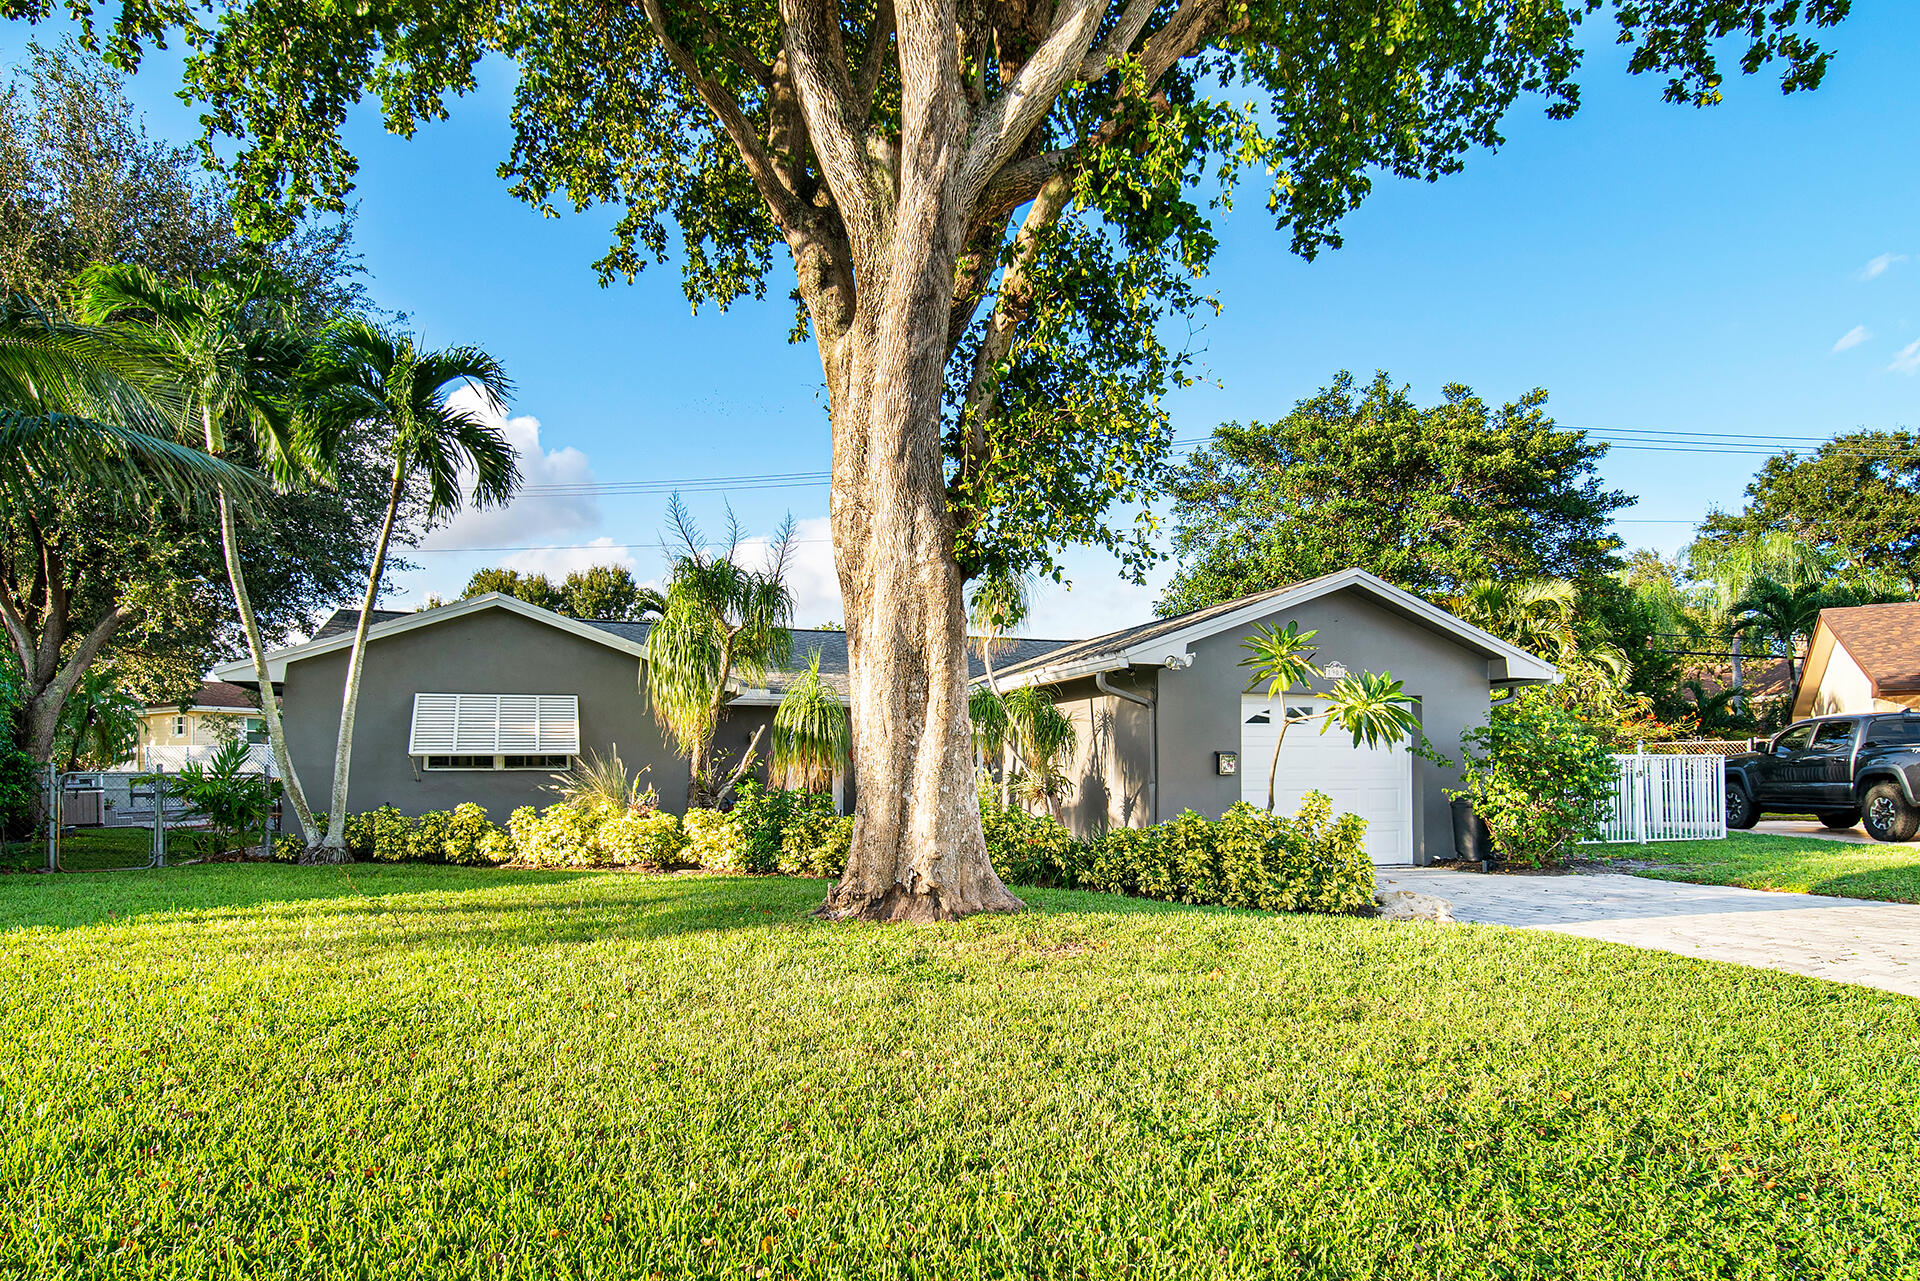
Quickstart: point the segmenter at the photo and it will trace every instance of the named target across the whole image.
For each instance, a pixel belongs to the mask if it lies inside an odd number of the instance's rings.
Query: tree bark
[[[957,56],[939,24],[952,18],[945,5],[896,4],[904,85],[898,192],[878,243],[861,245],[859,302],[844,335],[820,334],[832,400],[834,449],[831,513],[837,569],[845,605],[850,663],[853,759],[859,788],[847,872],[818,910],[827,918],[932,922],[1023,907],[997,877],[985,848],[971,763],[963,576],[954,553],[955,526],[947,505],[942,436],[942,390],[957,257],[971,200],[963,192],[967,133]]]
[[[350,653],[338,731],[330,800],[328,829],[317,852],[310,847],[308,863],[345,863],[348,859],[345,842],[348,783],[358,698],[363,671],[366,640],[383,575],[384,565],[405,482],[405,469],[396,457],[388,503],[375,550]]]
[[[224,556],[232,590],[259,688],[261,708],[276,766],[281,778],[283,793],[294,811],[304,841],[309,848],[316,843],[317,826],[292,762],[261,636],[240,559],[234,519],[226,492],[222,490],[217,501]]]

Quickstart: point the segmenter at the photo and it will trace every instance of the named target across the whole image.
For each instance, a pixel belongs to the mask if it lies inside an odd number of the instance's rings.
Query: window
[[[429,755],[426,759],[426,768],[430,770],[491,770],[495,768],[495,758],[491,755]]]
[[[1866,741],[1868,746],[1920,746],[1920,716],[1900,716],[1900,717],[1874,721],[1870,724]]]
[[[571,767],[574,757],[564,754],[522,755],[449,754],[445,755],[428,755],[425,759],[425,768],[429,770],[529,770],[562,771]]]
[[[1788,728],[1773,741],[1772,750],[1776,753],[1801,750],[1808,746],[1814,727],[1810,722]]]
[[[547,755],[507,755],[502,758],[501,768],[509,770],[565,770],[571,767],[573,757],[563,754],[549,754]]]
[[[423,693],[415,694],[408,754],[415,756],[506,756],[523,757],[571,756],[579,751],[578,698],[572,695]]]
[[[245,718],[244,723],[244,739],[250,744],[262,744],[268,742],[268,736],[265,722],[263,718]]]
[[[1856,723],[1850,720],[1825,722],[1819,725],[1813,741],[1815,747],[1850,745],[1854,732]]]
[[[187,727],[188,721],[186,715],[175,715],[172,722],[172,735],[177,738],[187,736]]]

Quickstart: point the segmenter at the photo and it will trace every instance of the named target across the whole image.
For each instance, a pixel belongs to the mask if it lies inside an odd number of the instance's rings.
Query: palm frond
[[[839,695],[821,679],[819,654],[815,654],[806,673],[790,687],[779,704],[774,717],[770,768],[776,785],[815,791],[824,790],[849,759],[851,743],[849,717]]]

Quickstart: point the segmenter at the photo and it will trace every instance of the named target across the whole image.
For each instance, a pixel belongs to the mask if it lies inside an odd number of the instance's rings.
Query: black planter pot
[[[1464,862],[1479,862],[1483,871],[1489,870],[1492,858],[1492,843],[1487,825],[1474,813],[1470,799],[1462,798],[1451,801],[1453,840],[1456,857]]]

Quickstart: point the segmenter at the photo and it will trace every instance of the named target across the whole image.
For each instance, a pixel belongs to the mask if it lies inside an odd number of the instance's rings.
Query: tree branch
[[[1020,69],[1006,89],[980,115],[973,128],[962,173],[963,207],[970,209],[991,178],[1017,153],[1032,131],[1052,109],[1060,93],[1079,70],[1106,10],[1106,0],[1062,0],[1047,38]]]
[[[1088,53],[1079,70],[1078,78],[1084,81],[1095,80],[1106,72],[1110,61],[1127,53],[1157,6],[1160,0],[1128,0],[1128,4],[1114,27],[1100,44]]]
[[[895,20],[892,0],[878,0],[878,6],[855,87],[855,106],[860,130],[864,132],[870,119],[873,103],[886,63],[886,54],[890,46]]]
[[[969,386],[961,411],[964,426],[962,472],[982,466],[990,457],[991,444],[986,435],[986,422],[996,406],[1000,363],[1007,357],[1018,329],[1030,319],[1035,297],[1029,271],[1042,233],[1059,219],[1067,204],[1071,188],[1065,177],[1055,176],[1035,196],[1011,247],[1010,261],[1002,277],[994,309],[975,355]]]
[[[711,111],[735,147],[761,195],[784,230],[794,228],[801,212],[796,195],[781,181],[754,128],[730,92],[703,73],[690,53],[670,35],[660,0],[642,0],[647,19],[669,60]]]
[[[855,128],[854,93],[840,50],[839,20],[835,0],[780,0],[789,70],[822,176],[832,193],[857,251],[866,251],[874,246],[878,229],[877,184],[859,130]]]

